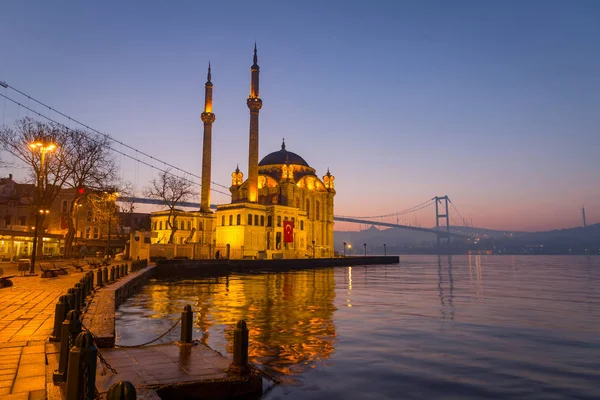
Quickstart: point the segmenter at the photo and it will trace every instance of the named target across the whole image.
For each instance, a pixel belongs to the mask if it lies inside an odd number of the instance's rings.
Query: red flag
[[[284,221],[283,220],[284,239],[284,243],[292,243],[293,241],[293,222],[291,221],[286,221],[288,220]]]

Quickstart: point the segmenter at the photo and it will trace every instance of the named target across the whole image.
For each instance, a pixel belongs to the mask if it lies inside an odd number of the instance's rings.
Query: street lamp
[[[32,152],[39,151],[40,153],[40,167],[37,176],[38,185],[37,192],[37,207],[40,207],[42,202],[43,181],[45,170],[45,156],[47,152],[51,152],[57,149],[57,145],[53,143],[49,143],[40,141],[29,143],[29,147]],[[35,215],[35,230],[33,240],[33,247],[31,257],[31,262],[29,274],[35,275],[35,261],[37,253],[37,248],[40,216],[45,217],[49,212],[49,210],[39,209],[38,210]]]
[[[352,250],[352,245],[350,244],[348,244],[349,255],[352,255],[351,248]]]
[[[110,252],[111,230],[111,226],[112,214],[114,210],[114,208],[112,202],[114,200],[120,196],[120,193],[113,189],[111,192],[104,192],[105,195],[109,196],[108,202],[109,201],[110,203],[108,209],[109,207],[108,220],[108,228],[107,239],[106,252],[105,250],[106,257],[110,259]]]
[[[347,243],[345,242],[343,242],[344,250],[344,257],[346,257],[346,247]]]
[[[315,257],[315,240],[312,240],[313,254],[313,260]]]
[[[383,244],[384,252],[384,256],[388,255],[387,254],[386,249],[386,244]]]
[[[366,248],[367,244],[365,243],[363,244],[364,248],[364,257],[366,257]]]

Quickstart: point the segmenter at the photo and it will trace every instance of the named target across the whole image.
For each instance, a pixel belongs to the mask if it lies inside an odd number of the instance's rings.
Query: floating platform
[[[265,271],[277,272],[278,271],[287,271],[295,269],[302,269],[355,266],[362,265],[387,265],[399,263],[399,256],[369,256],[363,257],[358,256],[354,257],[320,258],[284,259],[266,259],[262,260],[254,259],[230,259],[232,260],[222,259],[188,260],[181,259],[165,260],[160,260],[156,262],[157,267],[154,272],[154,277],[164,277],[168,278],[179,277],[189,277],[198,274],[220,272],[247,272],[251,273]]]
[[[161,398],[184,399],[259,399],[262,392],[262,377],[254,372],[244,378],[227,371],[231,361],[219,353],[199,343],[184,345],[174,343],[133,348],[100,349],[101,354],[118,374],[114,374],[102,364],[98,363],[96,378],[96,386],[99,393],[106,393],[111,385],[119,381],[129,381],[137,388],[154,390]]]

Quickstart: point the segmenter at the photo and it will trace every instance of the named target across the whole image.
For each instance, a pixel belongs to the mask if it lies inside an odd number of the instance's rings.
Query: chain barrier
[[[117,348],[137,348],[145,346],[153,343],[159,340],[165,336],[169,333],[178,325],[181,320],[180,316],[171,327],[165,332],[156,338],[150,341],[141,344],[128,346],[126,345],[120,345],[114,346]]]
[[[97,356],[101,363],[105,368],[109,370],[115,375],[119,374],[118,373],[104,358],[101,353],[99,349],[98,348]],[[84,325],[82,323],[82,330],[90,334],[95,342],[97,347],[101,347],[98,344],[104,342],[99,338]]]

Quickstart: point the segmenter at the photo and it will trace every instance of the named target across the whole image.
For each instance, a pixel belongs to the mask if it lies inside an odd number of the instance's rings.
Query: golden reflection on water
[[[249,360],[258,364],[268,365],[270,370],[286,375],[302,371],[307,367],[314,368],[318,362],[328,358],[333,352],[336,339],[336,331],[332,318],[334,311],[335,285],[333,268],[292,272],[249,275],[239,275],[234,278],[225,277],[200,279],[192,281],[156,282],[150,286],[147,308],[155,312],[153,318],[161,318],[181,312],[185,304],[192,304],[195,315],[195,337],[205,344],[213,347],[224,348],[230,355],[233,351],[233,335],[236,322],[243,319],[248,323],[250,344]]]

